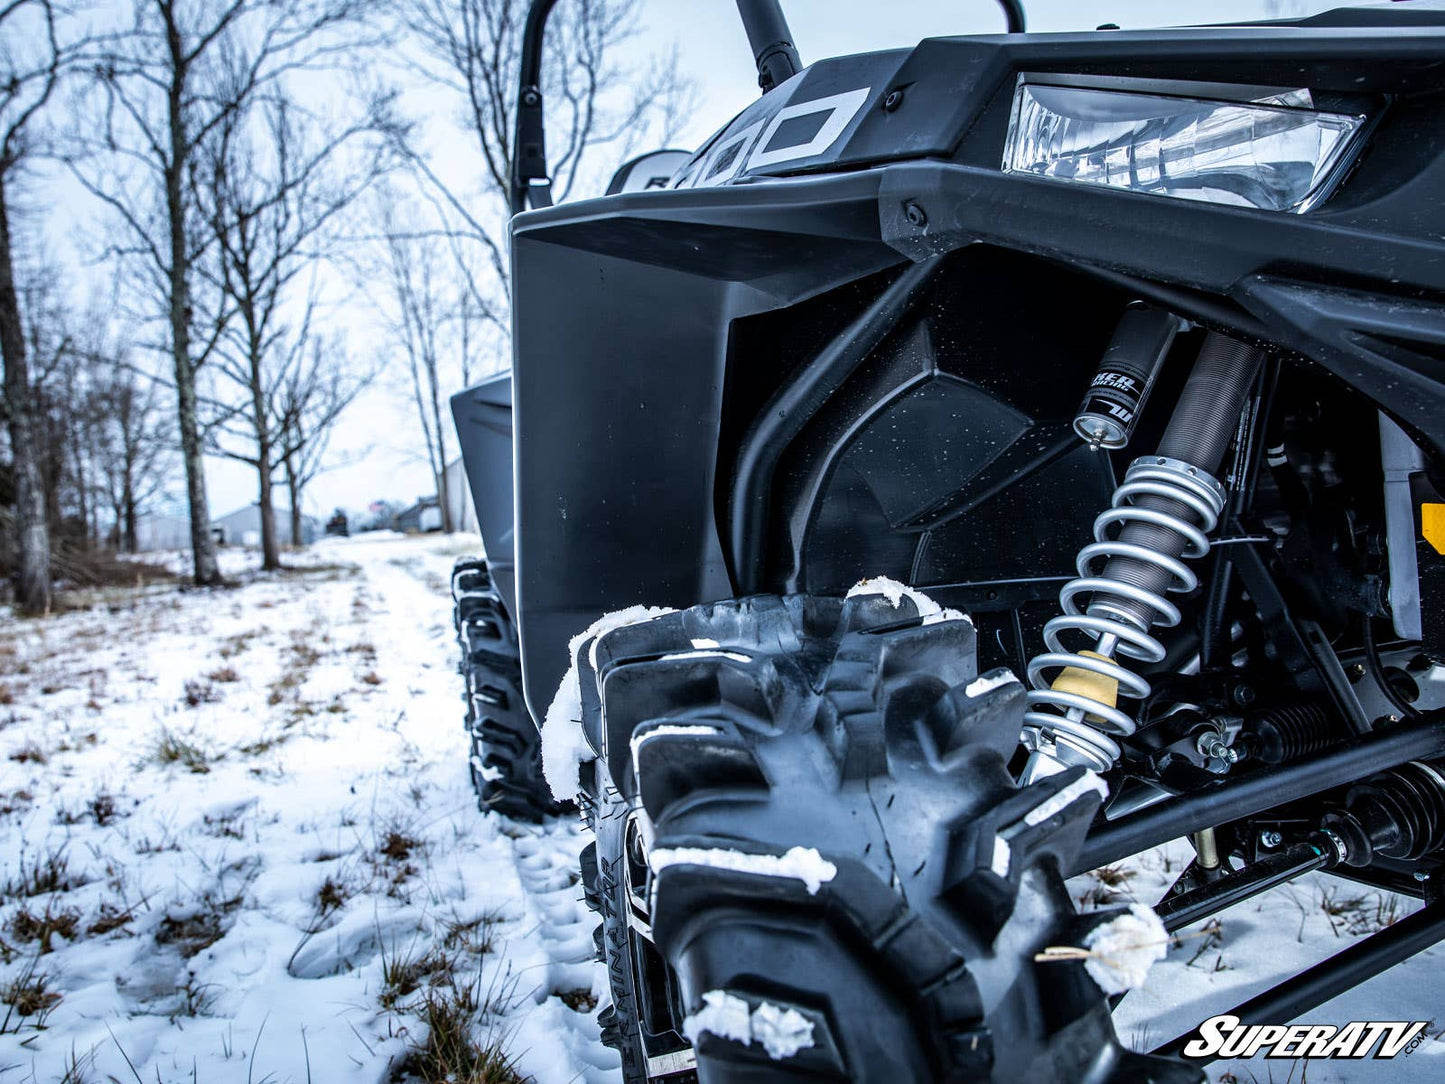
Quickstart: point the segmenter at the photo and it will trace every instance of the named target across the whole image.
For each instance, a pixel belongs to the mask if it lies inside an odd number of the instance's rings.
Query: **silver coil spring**
[[[1080,550],[1077,561],[1078,577],[1066,583],[1059,596],[1063,613],[1046,624],[1042,635],[1048,649],[1028,665],[1029,709],[1024,718],[1024,743],[1033,750],[1052,750],[1058,758],[1105,772],[1119,759],[1122,750],[1112,735],[1127,737],[1135,732],[1137,723],[1128,712],[1087,695],[1051,687],[1064,668],[1075,668],[1116,681],[1120,697],[1138,700],[1149,696],[1149,681],[1115,661],[1116,656],[1153,664],[1164,659],[1166,647],[1148,631],[1152,626],[1171,627],[1181,622],[1181,610],[1159,591],[1109,575],[1110,560],[1120,558],[1167,573],[1169,592],[1191,592],[1199,580],[1183,560],[1150,546],[1122,540],[1111,532],[1137,522],[1163,529],[1156,535],[1182,543],[1182,558],[1205,557],[1210,545],[1207,533],[1215,528],[1226,500],[1224,488],[1208,474],[1178,460],[1152,456],[1134,461],[1113,496],[1110,506],[1094,520],[1094,542]],[[1174,503],[1169,510],[1135,504],[1146,496]],[[1080,634],[1089,644],[1071,647],[1063,642],[1065,634]],[[1080,596],[1089,596],[1088,607],[1081,607]]]

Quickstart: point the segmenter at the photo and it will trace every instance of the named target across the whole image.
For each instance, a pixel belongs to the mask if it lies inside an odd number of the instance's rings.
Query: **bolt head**
[[[911,201],[905,204],[904,209],[906,219],[911,225],[921,228],[927,224],[927,217],[922,207]]]
[[[887,95],[883,103],[883,107],[885,111],[892,112],[901,105],[904,95],[902,90],[892,90]]]
[[[1266,830],[1261,832],[1260,837],[1260,842],[1262,846],[1268,849],[1273,849],[1277,848],[1282,844],[1283,840],[1282,834],[1275,830]]]
[[[1427,882],[1431,879],[1429,871],[1419,870],[1413,871],[1413,878],[1419,882]]]

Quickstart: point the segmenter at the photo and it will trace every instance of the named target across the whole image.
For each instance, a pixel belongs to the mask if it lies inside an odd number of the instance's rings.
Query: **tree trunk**
[[[445,479],[447,464],[444,431],[442,427],[440,404],[440,390],[436,366],[434,362],[429,367],[429,379],[439,467],[437,475],[437,492],[443,532],[450,534],[455,530],[452,520],[451,509],[448,499]]]
[[[261,334],[256,325],[252,309],[248,306],[243,308],[248,327],[250,392],[252,400],[252,422],[257,444],[256,465],[259,477],[259,502],[263,566],[264,571],[280,570],[281,564],[273,496],[273,469],[271,437],[263,380],[262,361],[264,348]]]
[[[290,502],[290,520],[292,544],[296,546],[303,544],[302,530],[301,491],[302,487],[300,479],[296,470],[293,456],[286,456],[284,462],[286,481]]]
[[[50,551],[44,492],[36,450],[33,409],[25,342],[14,275],[3,166],[0,162],[0,352],[3,356],[5,400],[14,471],[17,545],[17,566],[15,572],[15,597],[18,608],[25,613],[47,612],[50,602]]]
[[[203,587],[217,584],[221,581],[214,539],[211,533],[203,463],[203,450],[197,414],[195,370],[191,360],[188,238],[183,190],[185,166],[189,156],[183,105],[183,89],[186,76],[183,46],[174,27],[167,28],[174,73],[170,87],[168,107],[170,158],[164,171],[171,260],[168,272],[170,331],[177,395],[179,437],[186,478],[195,583]]]
[[[121,535],[121,544],[124,553],[135,554],[139,551],[136,501],[128,484],[123,501],[123,529]]]
[[[269,447],[260,448],[258,469],[260,485],[259,500],[263,562],[263,569],[269,571],[277,570],[281,567],[273,493],[272,471]]]
[[[78,541],[79,548],[83,551],[89,550],[92,531],[91,503],[89,499],[89,481],[85,472],[83,458],[78,445],[80,439],[78,431],[71,429],[67,432],[67,441],[71,444],[74,466],[78,514],[81,528],[81,537]]]

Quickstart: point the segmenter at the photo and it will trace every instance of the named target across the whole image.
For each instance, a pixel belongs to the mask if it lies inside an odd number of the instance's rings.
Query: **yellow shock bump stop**
[[[1114,678],[1077,667],[1070,666],[1063,669],[1050,685],[1053,690],[1077,694],[1110,707],[1117,707],[1118,681]],[[1080,654],[1099,659],[1107,659],[1104,655],[1091,651],[1081,651]],[[1097,716],[1087,715],[1090,720],[1099,721]]]
[[[1434,549],[1438,554],[1445,555],[1445,504],[1437,503],[1422,503],[1421,510],[1422,536]]]

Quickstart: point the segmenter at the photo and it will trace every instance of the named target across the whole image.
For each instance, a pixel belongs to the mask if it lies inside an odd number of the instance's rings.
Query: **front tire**
[[[845,600],[759,597],[702,606],[610,632],[578,651],[584,728],[601,756],[583,769],[584,799],[598,839],[582,861],[587,900],[602,918],[597,940],[611,979],[614,1003],[602,1016],[604,1039],[621,1052],[625,1080],[688,1079],[693,1057],[701,1080],[1054,1081],[1198,1080],[1189,1067],[1126,1052],[1115,1040],[1104,995],[1078,961],[1038,963],[1034,956],[1053,945],[1077,945],[1105,916],[1077,917],[1061,878],[1100,803],[1098,787],[1078,769],[1018,789],[1004,766],[1017,744],[1025,691],[1003,670],[977,679],[973,628],[967,620],[922,621],[912,603],[873,595]]]
[[[522,692],[519,646],[515,630],[483,558],[459,559],[452,572],[455,629],[462,656],[459,669],[465,681],[464,699],[467,706],[464,723],[468,736],[468,760],[472,784],[482,811],[493,810],[515,819],[536,822],[562,811],[542,776],[539,733],[527,709]]]

